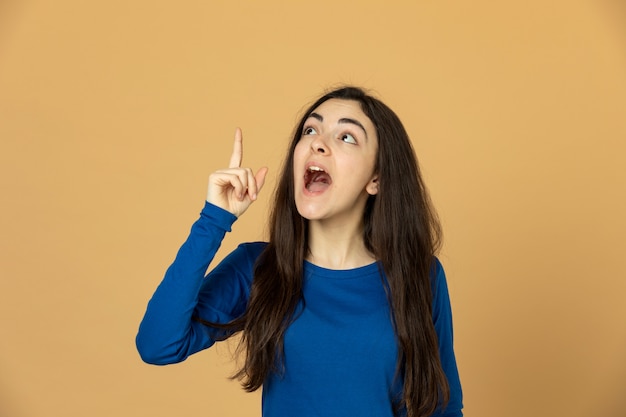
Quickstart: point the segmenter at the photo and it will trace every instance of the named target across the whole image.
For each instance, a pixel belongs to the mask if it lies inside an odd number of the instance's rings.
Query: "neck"
[[[366,249],[363,239],[363,228],[362,224],[355,225],[337,224],[332,225],[319,221],[309,221],[309,237],[308,242],[309,252],[306,258],[308,261],[318,266],[331,269],[348,269],[355,268],[367,265],[375,261],[375,257]]]

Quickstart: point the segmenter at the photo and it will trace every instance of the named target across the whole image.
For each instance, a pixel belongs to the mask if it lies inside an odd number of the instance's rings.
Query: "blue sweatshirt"
[[[263,386],[262,412],[264,417],[369,417],[393,417],[392,400],[401,392],[402,382],[395,379],[395,374],[398,348],[392,324],[389,307],[378,263],[347,270],[330,270],[305,262],[303,298],[297,318],[286,331],[284,342],[284,373],[269,375]],[[201,213],[200,219],[192,226],[191,232],[149,303],[136,339],[138,351],[145,362],[162,365],[183,361],[190,355],[213,345],[219,337],[219,331],[191,319],[196,316],[208,321],[226,323],[244,313],[249,295],[255,261],[266,246],[264,242],[241,244],[205,277],[205,272],[236,217],[226,211],[207,203]],[[433,320],[437,334],[441,361],[450,386],[450,402],[445,410],[438,410],[433,417],[462,417],[462,392],[453,347],[452,320],[449,296],[444,272],[438,260],[433,275]]]

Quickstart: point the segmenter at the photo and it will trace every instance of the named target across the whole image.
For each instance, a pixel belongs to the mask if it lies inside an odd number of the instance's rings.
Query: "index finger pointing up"
[[[233,151],[230,159],[229,168],[237,168],[241,166],[242,159],[243,153],[243,140],[241,128],[237,128],[235,132]]]

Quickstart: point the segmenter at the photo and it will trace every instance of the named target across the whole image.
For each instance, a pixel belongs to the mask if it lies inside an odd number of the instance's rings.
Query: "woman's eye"
[[[303,135],[312,135],[317,133],[315,129],[312,127],[306,127],[303,131]]]
[[[346,133],[341,136],[341,140],[347,143],[353,144],[357,144],[357,143],[356,139],[350,134]]]

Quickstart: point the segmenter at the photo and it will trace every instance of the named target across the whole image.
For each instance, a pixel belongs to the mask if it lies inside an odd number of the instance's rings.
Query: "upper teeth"
[[[325,171],[321,168],[316,166],[310,166],[308,169],[311,171]]]

